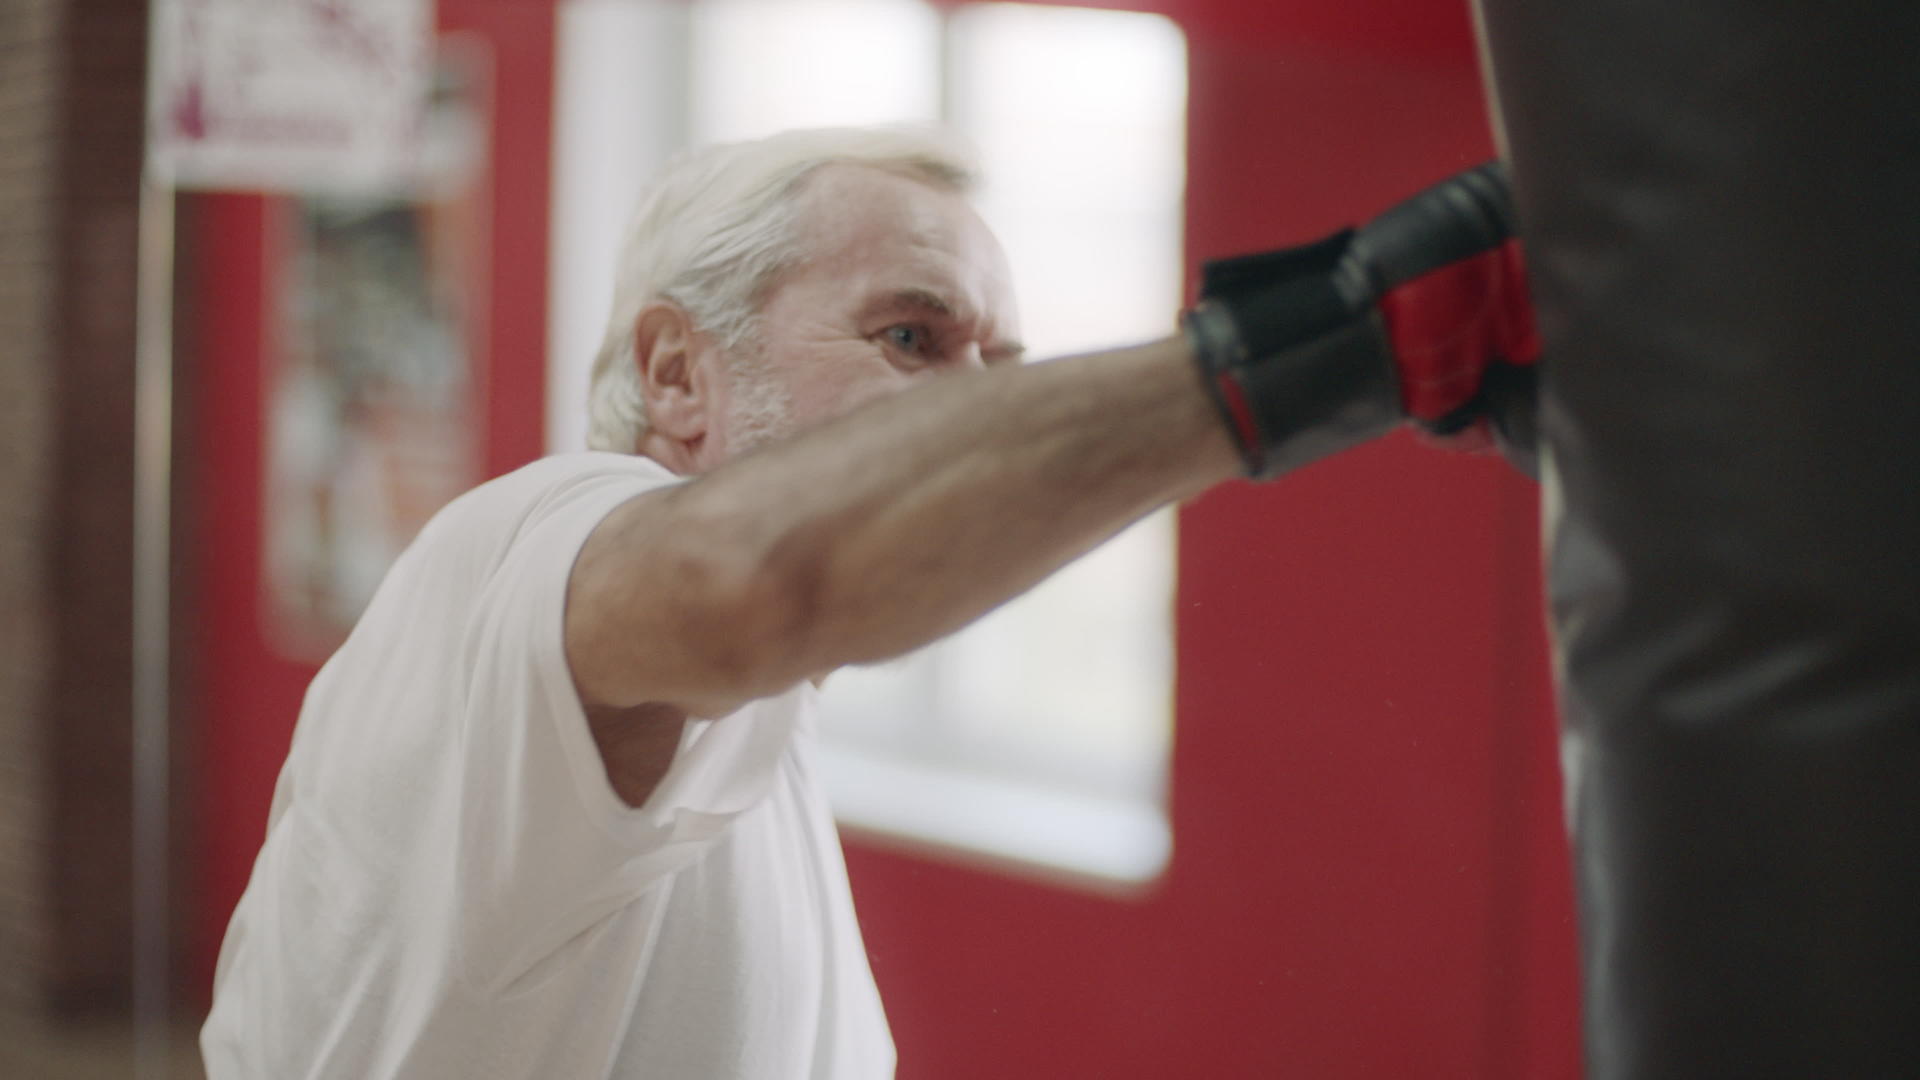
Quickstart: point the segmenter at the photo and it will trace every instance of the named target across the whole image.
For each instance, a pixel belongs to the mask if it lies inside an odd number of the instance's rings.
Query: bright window
[[[691,143],[743,138],[794,126],[937,121],[959,130],[979,148],[987,182],[977,204],[1008,250],[1028,345],[1041,357],[1145,340],[1171,331],[1180,296],[1186,49],[1177,27],[1159,16],[1018,4],[967,4],[945,14],[917,0],[700,0],[688,6],[576,0],[563,11],[555,206],[606,181],[573,174],[611,155],[624,164],[647,153],[620,152],[621,132],[681,130]],[[895,664],[838,673],[825,686],[826,770],[837,811],[848,826],[1104,883],[1138,883],[1156,875],[1171,852],[1164,799],[1171,720],[1172,518],[1163,513],[1135,527],[1031,592],[949,639]],[[606,300],[580,303],[581,290],[610,290],[611,246],[584,224],[570,254],[556,224],[555,262],[585,330],[555,330],[556,394],[575,409]],[[568,97],[605,96],[606,85],[571,64],[615,62],[618,34],[649,36],[654,56],[664,35],[684,45],[680,93],[658,85],[628,110]],[[577,426],[555,425],[561,449],[579,445]],[[564,258],[601,264],[567,272]]]
[[[938,121],[941,91],[938,65],[941,19],[931,7],[901,0],[697,0],[691,5],[693,21],[690,110],[694,143],[740,140],[795,127]]]

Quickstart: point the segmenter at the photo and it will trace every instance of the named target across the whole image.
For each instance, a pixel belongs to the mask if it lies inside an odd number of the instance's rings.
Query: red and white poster
[[[387,190],[410,183],[419,173],[418,149],[433,65],[433,14],[430,0],[154,0],[149,85],[149,174],[160,183],[181,187],[301,192]]]

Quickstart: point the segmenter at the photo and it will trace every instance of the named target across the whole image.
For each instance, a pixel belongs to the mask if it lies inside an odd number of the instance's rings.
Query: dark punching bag
[[[1549,576],[1583,952],[1585,1032],[1589,1078],[1920,1077],[1920,2],[1783,3],[1748,0],[1481,0],[1480,18],[1545,348],[1540,410]]]

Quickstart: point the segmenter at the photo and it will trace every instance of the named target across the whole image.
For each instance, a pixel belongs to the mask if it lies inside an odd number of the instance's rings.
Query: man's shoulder
[[[587,488],[614,487],[639,492],[676,482],[680,478],[655,461],[641,456],[598,451],[585,451],[548,455],[481,484],[452,501],[439,516],[451,527],[469,527],[484,519],[514,521],[538,514],[543,507]]]
[[[440,509],[412,541],[402,561],[439,561],[450,557],[467,566],[493,567],[530,530],[541,522],[579,510],[592,514],[605,512],[585,503],[615,504],[680,479],[663,466],[645,457],[603,452],[551,454],[487,481],[459,496]]]
[[[547,455],[481,484],[461,498],[499,499],[506,501],[521,499],[537,499],[546,493],[585,481],[612,480],[664,485],[680,478],[654,460],[645,456],[599,451],[579,451]]]

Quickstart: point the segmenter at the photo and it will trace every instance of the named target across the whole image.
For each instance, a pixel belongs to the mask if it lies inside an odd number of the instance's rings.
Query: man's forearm
[[[1167,342],[1119,352],[943,380],[867,409],[815,433],[713,476],[716,497],[785,502],[766,539],[767,565],[791,596],[792,635],[802,671],[892,657],[941,637],[1026,589],[1150,510],[1235,474],[1236,458],[1179,344]],[[808,482],[825,489],[797,496]]]
[[[1171,340],[1115,352],[941,378],[721,467],[674,492],[671,516],[685,521],[677,543],[702,547],[650,562],[652,573],[682,562],[700,568],[671,576],[697,592],[713,582],[738,584],[709,591],[737,598],[718,604],[725,618],[692,622],[693,633],[730,633],[725,669],[708,677],[737,682],[743,700],[835,667],[895,656],[935,640],[1018,594],[1150,510],[1234,475],[1238,459],[1201,388],[1182,342]],[[647,670],[631,668],[625,685],[602,690],[614,704],[650,699]],[[656,593],[651,610],[635,595],[627,612],[641,622],[660,617]],[[658,626],[636,625],[615,638],[636,643],[658,635]],[[679,602],[696,607],[708,598],[688,594]]]

